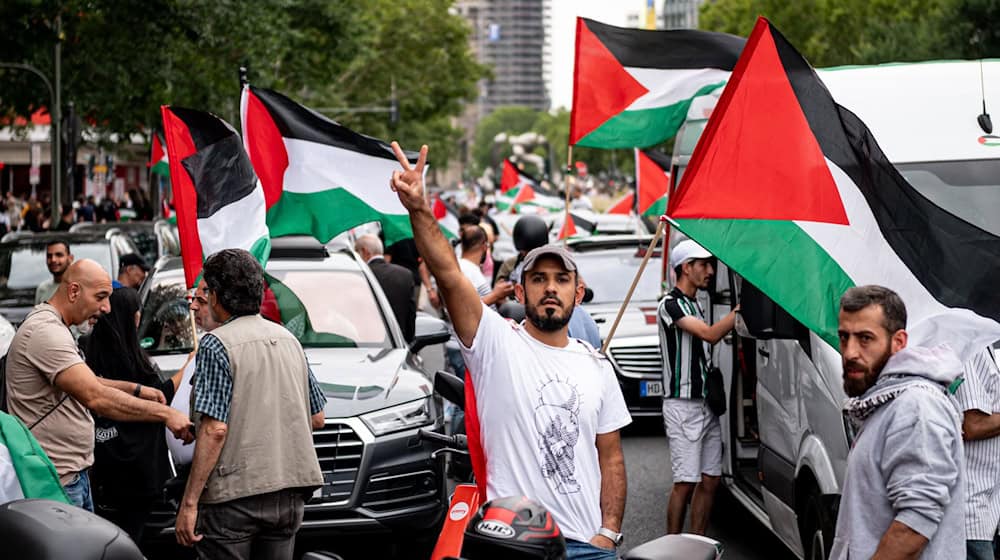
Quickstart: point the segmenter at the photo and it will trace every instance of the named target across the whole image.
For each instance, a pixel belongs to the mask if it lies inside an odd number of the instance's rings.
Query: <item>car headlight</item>
[[[361,418],[375,435],[381,435],[401,430],[432,424],[431,398],[427,397],[419,400],[362,415]]]

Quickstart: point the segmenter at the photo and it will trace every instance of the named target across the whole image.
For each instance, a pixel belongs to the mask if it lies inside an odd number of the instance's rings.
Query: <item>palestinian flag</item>
[[[61,484],[55,467],[29,430],[14,416],[0,412],[0,504],[22,499],[47,499],[65,503],[70,503]]]
[[[441,229],[448,238],[459,238],[460,224],[458,218],[458,213],[452,206],[441,199],[440,195],[435,195],[434,201],[432,205],[432,211]]]
[[[159,133],[155,133],[153,137],[150,160],[147,164],[151,172],[165,176],[169,176],[169,164],[166,151],[163,146],[163,142]]]
[[[530,185],[537,186],[537,183],[517,169],[510,160],[506,159],[503,162],[500,189],[501,194],[507,193],[513,189],[515,190],[519,188],[523,185]]]
[[[635,149],[636,187],[638,194],[638,210],[640,215],[654,219],[664,214],[666,210],[670,179],[669,171],[670,167],[669,157],[661,152]]]
[[[1000,337],[1000,299],[995,296],[1000,272],[1000,238],[941,209],[914,189],[889,162],[869,130],[852,112],[838,106],[808,63],[767,20],[760,18],[668,207],[668,215],[679,229],[713,253],[831,345],[838,348],[837,328],[839,297],[849,286],[880,284],[898,292],[907,306],[911,345],[949,344],[964,360]]]
[[[568,144],[599,148],[627,148],[652,146],[674,136],[687,115],[692,99],[716,90],[725,84],[745,42],[742,38],[726,34],[694,30],[676,30],[656,31],[615,27],[584,18],[577,18],[573,103]]]
[[[564,218],[563,223],[558,235],[558,240],[566,239],[577,235],[577,230],[575,225],[573,216],[567,212]]]
[[[264,193],[237,132],[226,122],[210,113],[177,107],[161,106],[169,162],[174,206],[176,214],[187,287],[193,287],[201,271],[204,258],[222,249],[237,248],[248,250],[262,263],[266,263],[270,250],[270,236],[265,221]]]
[[[273,236],[309,235],[324,243],[339,234],[364,223],[380,222],[387,246],[413,235],[408,213],[388,185],[392,172],[399,170],[399,164],[390,146],[382,141],[357,133],[305,107],[274,91],[246,86],[240,103],[246,149],[263,186],[267,210],[267,224]],[[407,152],[408,159],[415,164],[418,154]]]

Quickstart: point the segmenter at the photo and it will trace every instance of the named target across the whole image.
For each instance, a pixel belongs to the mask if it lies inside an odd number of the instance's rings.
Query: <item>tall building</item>
[[[664,0],[663,5],[663,24],[666,29],[694,29],[698,28],[698,18],[699,8],[704,0]]]
[[[481,62],[492,68],[493,78],[481,83],[479,103],[483,117],[499,106],[520,105],[542,110],[549,110],[550,100],[546,89],[548,33],[548,0],[459,0],[455,7],[466,16],[472,26],[474,47]]]

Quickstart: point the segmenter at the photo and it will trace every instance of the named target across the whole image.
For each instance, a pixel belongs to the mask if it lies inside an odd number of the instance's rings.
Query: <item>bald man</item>
[[[417,304],[415,296],[415,283],[413,275],[410,270],[402,266],[390,263],[385,260],[383,244],[377,236],[370,234],[359,236],[355,243],[355,250],[368,265],[383,290],[400,327],[407,343],[411,342],[414,335]]]
[[[54,296],[33,308],[17,331],[11,343],[6,366],[6,386],[9,412],[20,419],[31,431],[56,468],[60,481],[74,505],[93,511],[88,470],[93,462],[94,440],[94,423],[90,411],[105,417],[122,421],[163,422],[178,439],[191,442],[190,421],[186,415],[165,405],[164,395],[156,389],[131,383],[98,378],[87,365],[68,327],[77,325],[84,334],[89,331],[101,315],[110,311],[111,278],[96,261],[85,259],[74,262],[68,267]]]

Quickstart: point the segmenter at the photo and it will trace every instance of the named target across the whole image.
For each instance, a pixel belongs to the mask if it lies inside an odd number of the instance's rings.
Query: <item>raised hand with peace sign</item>
[[[390,188],[396,193],[404,207],[411,212],[427,204],[424,195],[423,173],[427,158],[428,148],[425,144],[421,147],[415,167],[411,167],[408,159],[402,149],[397,142],[393,141],[391,145],[395,155],[402,167],[402,171],[394,171],[390,183]]]

